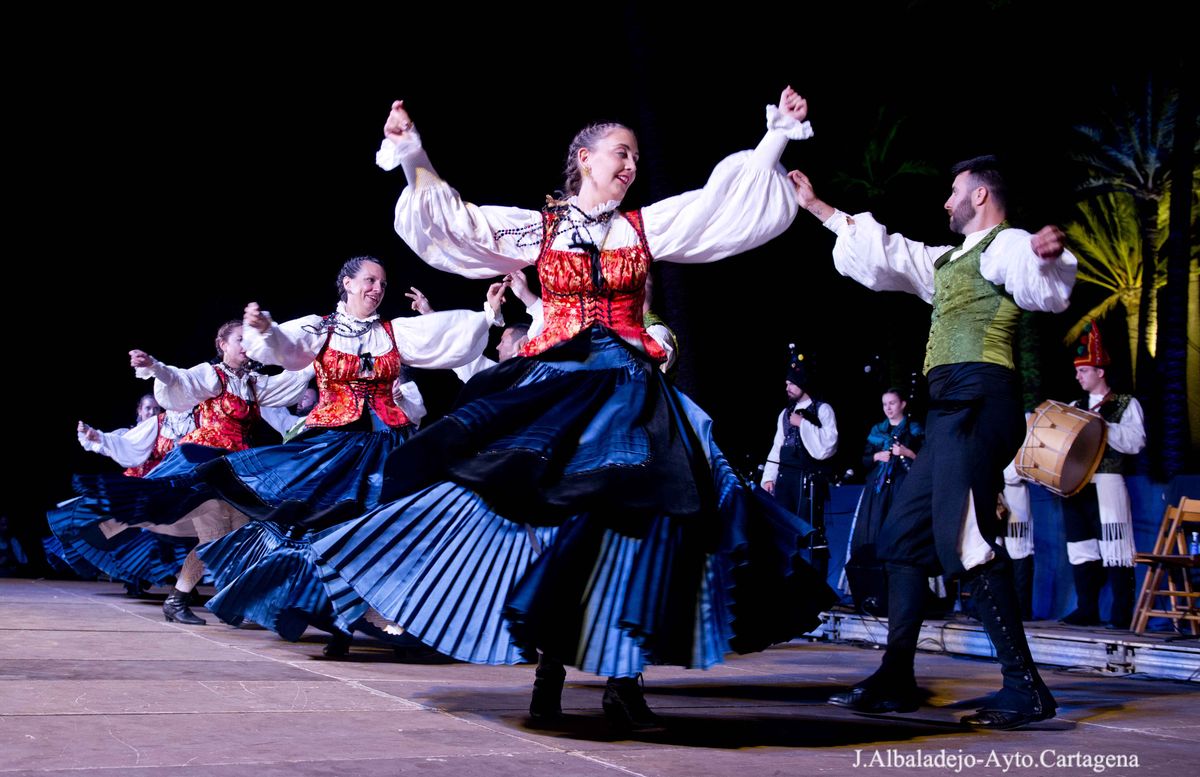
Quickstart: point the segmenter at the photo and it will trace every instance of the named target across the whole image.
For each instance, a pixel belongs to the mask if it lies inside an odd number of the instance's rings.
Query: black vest
[[[783,424],[784,442],[780,449],[779,464],[781,470],[798,470],[805,473],[818,473],[826,475],[832,474],[832,458],[824,460],[817,459],[811,456],[805,447],[799,433],[799,427],[790,426],[789,419],[786,415],[780,422]],[[822,403],[814,399],[808,409],[818,414]],[[788,417],[795,409],[796,403],[790,403],[787,410]]]

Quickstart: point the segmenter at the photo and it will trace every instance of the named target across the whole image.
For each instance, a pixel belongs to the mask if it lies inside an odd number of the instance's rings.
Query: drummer
[[[1101,415],[1107,427],[1107,443],[1097,470],[1090,483],[1077,494],[1062,501],[1067,553],[1074,579],[1077,608],[1061,620],[1064,624],[1080,626],[1100,626],[1099,597],[1107,578],[1113,598],[1108,627],[1114,629],[1130,629],[1134,598],[1134,548],[1131,502],[1123,476],[1134,456],[1144,448],[1146,439],[1142,407],[1132,395],[1114,393],[1109,387],[1105,368],[1111,363],[1094,321],[1086,326],[1074,361],[1076,378],[1086,395],[1071,404]]]

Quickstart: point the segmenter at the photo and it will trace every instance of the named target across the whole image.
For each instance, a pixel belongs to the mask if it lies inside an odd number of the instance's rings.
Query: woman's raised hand
[[[100,442],[101,437],[99,432],[82,421],[78,421],[77,433],[84,436],[88,440],[92,442]]]
[[[403,294],[412,301],[412,309],[422,315],[434,312],[426,296],[415,287],[410,287],[410,291]]]
[[[403,100],[398,100],[393,103],[384,127],[384,136],[399,142],[414,126],[412,121],[404,106]]]
[[[790,86],[787,86],[781,94],[779,106],[780,111],[797,121],[803,122],[807,116],[807,101]]]
[[[251,302],[244,308],[243,326],[255,329],[261,332],[269,331],[272,321],[268,312],[261,309],[257,302]]]
[[[537,301],[538,297],[529,288],[526,276],[523,271],[519,270],[504,276],[504,279],[509,285],[517,297],[527,307]]]

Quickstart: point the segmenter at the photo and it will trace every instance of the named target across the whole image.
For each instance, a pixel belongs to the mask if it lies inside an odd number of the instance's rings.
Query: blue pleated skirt
[[[409,428],[393,429],[384,427],[373,430],[313,430],[288,443],[248,449],[231,454],[208,466],[202,474],[203,479],[224,498],[252,517],[311,528],[330,518],[322,515],[332,510],[334,515],[347,517],[377,504],[382,490],[384,461],[389,454],[411,434]]]
[[[178,572],[190,548],[195,547],[195,541],[189,538],[163,537],[145,529],[131,528],[107,538],[95,525],[98,521],[79,527],[79,517],[88,513],[88,508],[78,505],[84,498],[76,498],[47,513],[49,525],[54,533],[53,547],[47,540],[47,549],[66,562],[79,576],[93,579],[99,571],[115,580],[133,584],[142,581],[157,585],[170,581]]]
[[[83,580],[93,580],[102,572],[93,565],[86,561],[72,545],[64,545],[54,533],[42,538],[44,552],[48,563],[58,573],[70,572]]]
[[[129,529],[113,538],[119,541],[110,549],[106,550],[78,540],[72,545],[83,559],[115,580],[130,583],[143,581],[156,585],[162,585],[173,580],[180,570],[189,550],[195,543],[186,544],[164,539],[145,529]]]
[[[709,668],[731,651],[748,652],[807,633],[836,596],[800,556],[811,528],[736,475],[712,440],[710,418],[663,379],[653,365],[606,329],[596,327],[537,358],[512,360],[471,380],[456,411],[415,437],[388,460],[384,504],[364,516],[323,532],[313,543],[331,603],[343,623],[355,619],[370,605],[436,650],[465,661],[498,664],[529,660],[537,650],[587,671],[613,676],[635,675],[647,662]]]
[[[228,453],[220,449],[188,444],[178,446],[145,479],[111,475],[75,476],[74,486],[82,496],[68,521],[59,523],[69,540],[69,531],[81,531],[109,518],[130,525],[175,523],[208,499],[222,499],[253,518],[269,519],[300,525],[326,513],[347,517],[377,503],[383,482],[383,467],[387,454],[408,436],[408,428],[371,431],[315,430],[289,443]]]
[[[203,466],[226,454],[223,449],[191,444],[176,446],[145,478],[134,478],[121,475],[75,475],[72,486],[81,497],[48,514],[51,527],[65,544],[78,540],[95,545],[95,526],[110,519],[132,526],[145,525],[168,525],[176,523],[205,501],[214,498],[214,492],[196,475]]]
[[[212,611],[225,622],[236,624],[248,619],[275,630],[289,639],[297,639],[308,623],[321,626],[332,621],[323,588],[316,584],[316,567],[305,564],[308,530],[355,516],[378,502],[386,456],[406,439],[410,430],[381,428],[371,417],[357,430],[314,430],[291,442],[230,453],[205,446],[180,445],[145,479],[118,476],[76,476],[75,487],[83,496],[57,523],[57,534],[126,579],[137,572],[124,558],[111,559],[95,525],[109,519],[132,525],[176,523],[201,504],[212,499],[222,499],[256,520],[197,551],[219,591]],[[291,527],[301,527],[294,539],[286,539]],[[156,570],[156,578],[144,578],[158,583],[163,571]],[[177,574],[178,564],[166,574]]]
[[[318,578],[311,547],[312,527],[330,524],[359,513],[379,502],[385,458],[408,437],[408,430],[317,431],[286,444],[248,450],[226,456],[206,477],[221,495],[257,519],[198,549],[198,554],[215,581],[218,591],[207,607],[224,622],[237,625],[247,619],[277,632],[283,638],[296,641],[310,624],[330,631],[334,614]]]
[[[236,626],[248,620],[268,628],[291,641],[299,640],[310,623],[325,626],[333,622],[333,611],[324,587],[320,584],[311,545],[311,532],[299,530],[299,536],[290,536],[289,530],[271,521],[251,521],[233,532],[200,548],[198,555],[213,574],[218,593],[207,602],[207,609],[224,622]]]

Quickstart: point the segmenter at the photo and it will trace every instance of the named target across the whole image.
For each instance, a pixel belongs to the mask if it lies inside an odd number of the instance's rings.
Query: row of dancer
[[[638,146],[633,132],[619,124],[586,127],[569,149],[564,195],[541,211],[471,205],[438,176],[402,103],[393,105],[377,161],[387,168],[403,167],[409,183],[396,205],[395,229],[424,262],[465,277],[488,278],[536,266],[541,281],[544,327],[514,358],[474,376],[451,413],[387,455],[375,509],[319,532],[310,545],[336,625],[346,628],[373,608],[437,650],[464,660],[491,664],[538,660],[531,714],[557,716],[565,664],[608,676],[604,712],[617,725],[640,727],[656,723],[640,692],[640,672],[651,662],[703,667],[804,634],[834,597],[824,582],[799,556],[811,527],[736,475],[712,439],[710,419],[657,370],[667,353],[643,327],[642,299],[651,260],[707,263],[759,246],[788,228],[800,205],[818,214],[824,208],[802,175],[786,176],[778,160],[788,140],[811,136],[805,101],[789,88],[768,111],[768,132],[758,147],[723,160],[702,189],[628,212],[619,207],[637,172]],[[1053,715],[1053,702],[1028,658],[1019,619],[1012,630],[1003,594],[1012,584],[995,528],[972,503],[995,502],[1002,466],[994,466],[997,450],[1014,453],[1010,319],[1017,306],[1060,310],[1070,290],[1075,265],[1053,228],[1033,236],[999,223],[994,178],[980,167],[957,171],[951,226],[969,237],[965,252],[946,249],[940,262],[926,247],[889,237],[868,215],[849,217],[831,209],[822,217],[840,236],[834,255],[840,269],[875,287],[909,289],[936,305],[928,365],[935,401],[926,448],[897,499],[905,542],[897,543],[895,591],[928,566],[968,574],[1000,614],[986,622],[999,649],[1006,688],[967,723],[1006,729]],[[898,611],[883,671],[838,702],[860,709],[904,709],[913,696],[911,615]],[[315,324],[277,325],[256,308],[246,311],[251,353],[295,368],[321,354],[339,332]],[[370,366],[360,359],[342,367],[354,383]],[[847,270],[843,238],[858,246]],[[905,249],[899,259],[885,252],[898,241]]]
[[[241,322],[231,321],[220,326],[215,339],[217,357],[187,371],[159,363],[140,350],[130,351],[131,364],[140,378],[155,378],[155,394],[139,405],[139,424],[126,433],[101,433],[80,421],[78,430],[82,446],[108,456],[127,467],[122,485],[140,483],[142,478],[169,479],[223,453],[247,449],[262,407],[281,408],[297,401],[311,377],[311,371],[267,377],[253,371],[242,345]],[[93,499],[77,499],[50,513],[50,525],[65,546],[116,579],[125,579],[135,593],[144,581],[156,584],[175,577],[175,587],[164,608],[169,620],[176,616],[194,620],[184,600],[203,576],[203,567],[191,549],[177,568],[168,537],[190,548],[198,540],[213,540],[240,524],[244,517],[219,503],[189,503],[187,522],[164,521],[156,537],[111,516]]]
[[[256,546],[261,557],[271,544],[287,543],[287,534],[317,515],[355,514],[373,503],[380,484],[382,463],[388,452],[410,435],[423,409],[414,385],[400,381],[400,363],[435,368],[458,367],[476,358],[486,345],[488,325],[496,324],[505,284],[494,284],[482,312],[454,311],[381,322],[376,311],[387,281],[379,262],[368,257],[348,260],[337,276],[340,300],[334,313],[295,321],[290,351],[267,358],[296,368],[271,377],[252,370],[244,334],[258,331],[233,321],[222,327],[217,337],[218,359],[184,370],[163,364],[141,351],[131,351],[131,362],[140,377],[155,379],[155,396],[163,406],[195,418],[195,428],[170,446],[160,424],[153,452],[168,454],[142,479],[77,476],[75,485],[86,497],[51,516],[53,528],[66,544],[103,546],[118,536],[137,536],[136,527],[148,527],[158,533],[191,536],[206,544],[234,533],[240,550]],[[283,445],[252,448],[248,440],[258,418],[295,401],[315,375],[319,401],[304,420],[305,434]],[[193,551],[175,575],[176,584],[163,609],[168,620],[203,624],[187,605],[187,595],[204,574],[200,556]],[[259,605],[260,622],[279,630],[290,628],[287,598]],[[103,436],[96,444],[120,451],[150,435]],[[219,588],[245,569],[212,569]],[[242,552],[238,562],[251,569],[259,559]],[[305,591],[285,585],[286,595],[302,595]],[[281,433],[288,432],[291,421],[276,426]],[[84,438],[100,436],[85,427]],[[245,613],[231,612],[228,619],[239,619]],[[251,516],[270,520],[247,522]]]

